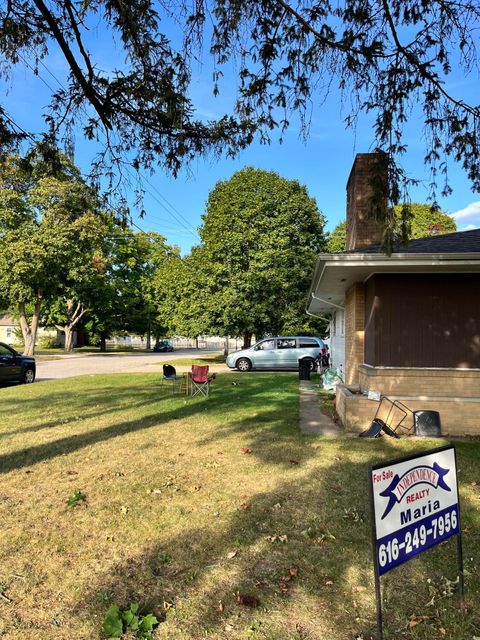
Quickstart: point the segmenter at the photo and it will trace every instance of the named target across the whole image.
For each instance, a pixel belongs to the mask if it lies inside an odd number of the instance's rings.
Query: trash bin
[[[441,437],[441,429],[440,416],[439,412],[431,410],[419,410],[413,412],[414,420],[414,432],[416,436],[431,437]]]
[[[299,359],[298,361],[299,373],[299,380],[303,380],[310,381],[311,364],[310,360],[303,359]]]

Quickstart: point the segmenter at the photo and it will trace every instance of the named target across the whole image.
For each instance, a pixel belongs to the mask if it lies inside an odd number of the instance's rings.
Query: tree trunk
[[[243,339],[244,343],[242,348],[244,348],[245,349],[250,347],[251,346],[251,342],[252,334],[249,332],[245,332],[243,336]]]
[[[146,349],[149,351],[151,348],[151,333],[150,324],[147,331]]]
[[[65,339],[64,350],[67,353],[72,353],[73,351],[73,335],[74,337],[73,327],[71,326],[66,325],[64,328]]]
[[[65,342],[64,349],[66,353],[71,353],[73,350],[73,332],[75,327],[86,311],[81,302],[75,303],[73,299],[66,299],[67,313],[67,321],[64,326],[56,325],[57,329],[64,332],[65,336]]]
[[[40,290],[37,294],[37,298],[34,307],[34,311],[31,322],[29,323],[26,313],[25,302],[20,302],[18,306],[19,312],[19,320],[24,342],[24,354],[30,356],[34,356],[36,339],[41,313],[41,307],[43,299],[43,294]]]
[[[104,332],[103,331],[100,335],[100,351],[102,352],[106,352],[106,344],[107,334]]]
[[[226,357],[227,355],[228,357],[229,349],[229,336],[226,336],[225,338],[223,355]]]

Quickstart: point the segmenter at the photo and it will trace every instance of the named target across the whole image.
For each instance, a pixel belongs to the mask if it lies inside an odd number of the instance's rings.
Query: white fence
[[[216,337],[202,336],[197,339],[192,339],[181,337],[173,337],[169,338],[175,349],[188,349],[211,350],[224,351],[226,340],[224,337]],[[107,348],[117,348],[146,349],[147,342],[145,337],[139,336],[117,336],[107,341]],[[242,338],[228,338],[228,345],[229,351],[234,351],[240,349],[242,345]],[[152,339],[151,345],[152,349],[156,341]]]

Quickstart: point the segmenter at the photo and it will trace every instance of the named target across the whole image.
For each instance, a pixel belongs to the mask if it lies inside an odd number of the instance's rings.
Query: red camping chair
[[[190,382],[191,396],[200,395],[208,396],[211,382],[215,377],[215,373],[211,376],[208,375],[209,367],[208,365],[192,365],[192,370],[189,374]]]

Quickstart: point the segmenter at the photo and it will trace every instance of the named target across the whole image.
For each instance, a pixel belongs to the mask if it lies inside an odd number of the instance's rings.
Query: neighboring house
[[[360,154],[356,157],[347,186],[347,252],[319,255],[310,291],[307,310],[314,314],[338,314],[343,308],[345,315],[345,384],[337,388],[337,410],[347,428],[361,429],[368,426],[377,408],[377,403],[366,398],[364,394],[369,391],[378,391],[389,397],[401,399],[411,409],[432,409],[440,412],[443,432],[453,434],[480,433],[480,229],[412,240],[406,248],[399,248],[390,257],[380,252],[382,229],[379,223],[367,216],[372,200],[372,177],[383,171],[382,156],[377,154]]]
[[[15,331],[20,328],[15,319],[5,314],[6,315],[0,315],[0,342],[2,342],[11,345],[16,341]]]
[[[0,314],[0,341],[10,345],[18,344],[22,342],[20,325],[16,319],[6,314]],[[37,335],[37,340],[42,337],[46,336],[50,337],[54,337],[57,335],[57,331],[53,329],[46,329],[42,327],[39,327]]]

